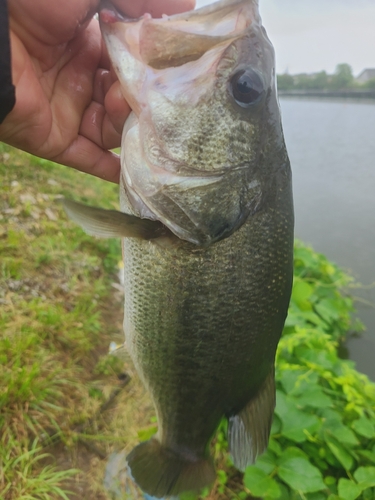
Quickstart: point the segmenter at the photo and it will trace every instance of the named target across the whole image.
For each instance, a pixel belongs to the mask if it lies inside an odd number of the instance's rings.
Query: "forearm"
[[[15,102],[15,88],[12,82],[11,65],[10,40],[9,39],[9,26],[7,4],[7,0],[0,0],[0,123],[2,123],[7,114],[13,109]]]

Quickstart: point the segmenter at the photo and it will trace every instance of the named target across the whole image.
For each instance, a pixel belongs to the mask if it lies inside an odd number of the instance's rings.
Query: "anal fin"
[[[68,216],[85,230],[88,234],[102,238],[121,237],[130,237],[148,240],[170,235],[172,234],[168,228],[159,221],[141,218],[114,210],[107,210],[89,206],[67,199],[61,199],[63,206]]]
[[[276,401],[275,392],[275,386],[274,367],[272,369],[265,381],[254,398],[236,415],[230,417],[229,421],[228,438],[230,451],[234,464],[238,469],[243,471],[248,466],[255,462],[256,458],[266,450],[268,443],[274,409]]]

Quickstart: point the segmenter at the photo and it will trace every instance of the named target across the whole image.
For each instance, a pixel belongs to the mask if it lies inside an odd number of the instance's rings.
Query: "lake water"
[[[375,102],[342,101],[290,98],[280,98],[285,137],[293,171],[293,175],[296,221],[296,237],[312,245],[315,250],[323,253],[353,275],[365,287],[352,292],[361,299],[355,303],[360,317],[368,330],[359,338],[353,338],[348,340],[349,357],[355,361],[358,369],[375,380]]]

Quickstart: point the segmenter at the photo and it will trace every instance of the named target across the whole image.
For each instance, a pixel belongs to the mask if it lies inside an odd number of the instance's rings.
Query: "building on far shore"
[[[375,79],[375,68],[367,68],[362,71],[356,79],[358,83],[365,83],[371,79]]]

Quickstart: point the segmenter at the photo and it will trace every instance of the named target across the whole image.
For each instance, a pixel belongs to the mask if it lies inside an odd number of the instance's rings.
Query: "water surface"
[[[292,165],[296,219],[296,236],[347,270],[367,288],[352,291],[362,299],[356,305],[361,319],[368,329],[360,339],[350,339],[348,345],[350,358],[356,361],[357,368],[375,380],[375,286],[371,287],[375,282],[375,101],[364,102],[347,100],[335,101],[312,99],[280,98],[285,137]]]

